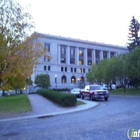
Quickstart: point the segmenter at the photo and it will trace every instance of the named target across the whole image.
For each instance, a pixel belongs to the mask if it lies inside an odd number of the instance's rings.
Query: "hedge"
[[[68,94],[64,93],[51,90],[41,89],[37,91],[37,95],[38,94],[56,103],[64,107],[68,107],[75,106],[77,102],[77,98],[73,95],[72,94]]]

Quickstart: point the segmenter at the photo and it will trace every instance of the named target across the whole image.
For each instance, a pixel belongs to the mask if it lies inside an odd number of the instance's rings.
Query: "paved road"
[[[28,120],[16,121],[4,122],[0,123],[0,140],[56,140],[128,140],[127,136],[127,132],[129,128],[134,128],[134,130],[139,130],[140,128],[140,97],[130,97],[116,96],[112,96],[108,102],[102,101],[97,101],[101,104],[98,107],[84,111],[75,113],[62,115],[48,118],[40,119],[32,119]],[[140,138],[136,138],[136,139],[140,139]]]

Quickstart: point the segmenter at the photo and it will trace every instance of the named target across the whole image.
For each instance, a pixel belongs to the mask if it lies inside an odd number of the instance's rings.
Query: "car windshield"
[[[79,92],[80,89],[73,89],[73,92]]]
[[[90,90],[102,90],[103,88],[102,87],[97,85],[98,86],[90,86]]]

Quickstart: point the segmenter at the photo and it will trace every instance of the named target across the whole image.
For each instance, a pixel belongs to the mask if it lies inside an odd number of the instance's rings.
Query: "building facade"
[[[77,39],[63,37],[45,34],[40,34],[39,32],[40,35],[39,40],[44,46],[48,51],[49,56],[53,58],[50,60],[43,56],[39,59],[40,64],[35,66],[33,72],[31,76],[32,81],[34,82],[36,76],[40,74],[48,74],[50,77],[50,81],[51,85],[50,88],[71,88],[78,87],[79,85],[80,80],[84,80],[86,83],[86,73],[90,71],[91,65],[97,63],[102,60],[106,58],[110,58],[119,54],[125,53],[129,50],[125,47],[106,44],[96,42],[88,41]]]

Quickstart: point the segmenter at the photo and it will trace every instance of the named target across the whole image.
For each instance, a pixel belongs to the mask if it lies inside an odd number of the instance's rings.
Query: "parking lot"
[[[0,136],[0,140],[36,140],[128,140],[127,133],[128,130],[132,128],[135,130],[139,130],[140,128],[140,97],[122,96],[116,96],[114,95],[110,97],[109,101],[105,101],[103,100],[97,101],[100,105],[95,108],[78,112],[62,115],[49,117],[40,119],[33,119],[18,121],[4,122],[0,123],[0,129],[1,127]],[[134,139],[140,139],[140,138],[131,138]]]

